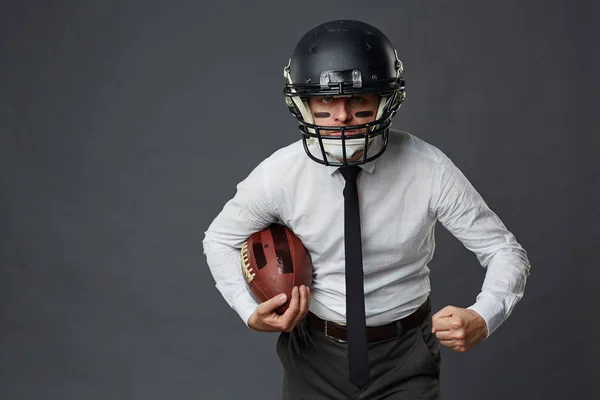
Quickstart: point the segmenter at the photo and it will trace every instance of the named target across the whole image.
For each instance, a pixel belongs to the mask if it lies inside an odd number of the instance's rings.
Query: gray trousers
[[[300,400],[304,399],[317,400],[325,399],[344,400],[352,399],[371,400],[390,399],[422,400],[440,400],[440,344],[436,336],[431,333],[431,316],[419,327],[403,332],[400,337],[369,344],[369,357],[371,382],[364,387],[359,389],[349,382],[346,344],[325,337],[323,333],[311,331],[305,320],[301,321],[292,332],[281,333],[277,342],[277,353],[282,363],[284,372],[283,385],[283,400]]]

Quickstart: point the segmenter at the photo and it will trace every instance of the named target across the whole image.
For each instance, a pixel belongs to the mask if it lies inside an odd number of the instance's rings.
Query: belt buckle
[[[339,343],[347,343],[347,341],[345,340],[334,337],[328,334],[328,321],[323,321],[324,323],[324,333],[325,337],[333,340]]]

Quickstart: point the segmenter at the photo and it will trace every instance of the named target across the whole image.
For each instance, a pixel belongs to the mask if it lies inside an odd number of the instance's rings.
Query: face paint
[[[312,115],[316,118],[328,118],[332,115],[330,113],[326,112],[316,112]]]
[[[364,118],[371,117],[374,115],[373,111],[359,111],[354,114],[356,118]]]

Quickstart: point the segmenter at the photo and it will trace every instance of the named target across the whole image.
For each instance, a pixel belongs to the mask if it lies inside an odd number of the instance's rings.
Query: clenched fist
[[[465,352],[469,350],[488,336],[487,326],[483,318],[476,312],[472,310],[450,306],[446,306],[432,317],[432,331],[437,337],[442,345],[448,347],[457,352]]]

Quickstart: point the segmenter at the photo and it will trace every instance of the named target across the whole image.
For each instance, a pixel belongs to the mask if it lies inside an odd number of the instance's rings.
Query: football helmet
[[[383,154],[387,146],[391,121],[405,98],[405,82],[402,76],[403,65],[390,41],[380,30],[364,22],[349,20],[337,20],[324,23],[314,28],[304,35],[295,47],[288,64],[284,69],[285,84],[284,91],[285,100],[291,114],[298,120],[305,151],[312,160],[325,165],[339,166],[356,165],[370,162]],[[362,124],[347,126],[328,126],[315,124],[307,99],[312,96],[357,96],[366,93],[375,93],[380,95],[379,106],[374,121]],[[335,135],[321,133],[335,131]]]

